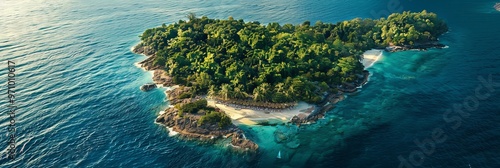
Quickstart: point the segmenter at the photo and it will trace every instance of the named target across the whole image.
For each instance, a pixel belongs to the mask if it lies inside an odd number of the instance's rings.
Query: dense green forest
[[[313,26],[308,20],[299,25],[272,23],[265,25],[258,22],[245,22],[241,19],[237,20],[230,17],[226,20],[212,19],[205,17],[198,18],[193,14],[188,15],[188,21],[180,20],[176,23],[146,30],[140,37],[142,41],[141,45],[151,47],[156,53],[154,64],[164,67],[168,74],[173,78],[175,83],[193,87],[193,95],[207,93],[222,99],[251,99],[261,102],[272,102],[279,103],[283,102],[302,101],[313,103],[321,101],[325,92],[335,92],[338,86],[345,82],[349,83],[358,79],[363,70],[363,66],[359,61],[360,57],[365,50],[393,45],[412,45],[432,41],[436,41],[438,36],[446,32],[448,28],[444,22],[437,18],[436,14],[423,11],[418,13],[405,12],[376,20],[359,18],[334,24],[317,21]]]

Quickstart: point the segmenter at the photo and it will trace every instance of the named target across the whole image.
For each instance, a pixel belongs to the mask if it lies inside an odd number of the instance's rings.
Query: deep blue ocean
[[[74,0],[60,1],[38,0],[1,0],[0,5],[0,145],[1,152],[0,167],[248,167],[374,167],[378,168],[397,167],[442,167],[467,168],[500,167],[500,12],[493,10],[494,0],[419,1],[399,0],[332,0],[298,1],[294,0],[254,1],[241,0],[225,1],[160,1]],[[189,12],[221,19],[231,16],[249,21],[272,22],[299,24],[306,20],[329,22],[337,22],[358,17],[365,18],[385,17],[388,12],[419,11],[424,9],[437,14],[449,24],[450,31],[439,39],[449,48],[391,53],[384,53],[381,60],[368,69],[372,74],[369,82],[358,93],[352,94],[319,122],[298,129],[292,126],[262,126],[244,127],[247,137],[260,144],[260,155],[253,159],[246,155],[235,154],[222,146],[200,145],[169,136],[166,128],[153,122],[159,112],[168,106],[163,88],[148,92],[139,91],[140,85],[151,81],[152,74],[133,65],[146,57],[132,53],[129,49],[139,42],[139,35],[146,29],[184,19]],[[15,161],[6,160],[8,115],[7,100],[7,59],[16,62],[16,70],[17,140],[17,157]],[[273,132],[278,129],[297,132],[296,139],[300,146],[294,150],[273,141]],[[279,150],[283,159],[275,159]],[[457,105],[464,113],[453,109]]]

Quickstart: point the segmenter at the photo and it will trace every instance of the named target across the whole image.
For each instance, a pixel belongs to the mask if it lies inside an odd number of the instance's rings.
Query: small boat
[[[144,91],[148,91],[153,89],[157,87],[156,84],[152,83],[147,83],[149,84],[145,84],[140,87],[141,90]]]
[[[281,151],[279,151],[277,157],[279,159],[281,159]]]
[[[496,3],[494,6],[495,9],[499,11],[500,11],[500,3]]]

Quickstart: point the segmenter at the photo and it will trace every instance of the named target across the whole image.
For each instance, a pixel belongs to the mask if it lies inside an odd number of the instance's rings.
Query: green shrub
[[[191,98],[193,94],[191,93],[183,93],[181,94],[176,98],[180,99]]]
[[[217,123],[220,128],[223,128],[228,126],[232,124],[231,119],[225,114],[221,112],[211,111],[209,112],[208,112],[198,120],[198,125],[202,125],[206,123],[213,124]]]
[[[180,113],[196,113],[201,109],[203,109],[207,107],[207,100],[205,99],[201,99],[194,102],[185,104],[181,106],[178,106],[181,108],[178,108]]]

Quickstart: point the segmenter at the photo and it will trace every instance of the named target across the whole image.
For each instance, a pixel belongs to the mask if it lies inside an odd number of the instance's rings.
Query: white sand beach
[[[280,120],[284,122],[289,121],[293,116],[301,114],[306,116],[310,114],[307,113],[308,109],[314,108],[314,105],[303,102],[300,102],[295,106],[291,109],[273,110],[262,110],[243,108],[239,108],[228,106],[223,104],[217,103],[213,100],[208,100],[208,105],[210,106],[219,108],[229,115],[232,120],[234,124],[238,125],[242,124],[247,125],[255,125],[260,122],[272,120]]]
[[[366,70],[368,68],[372,66],[373,66],[373,64],[379,60],[382,56],[383,51],[381,50],[373,49],[366,51],[363,55],[363,60],[362,58],[361,62],[364,66]]]

